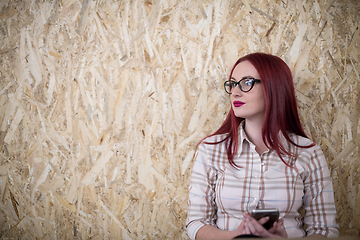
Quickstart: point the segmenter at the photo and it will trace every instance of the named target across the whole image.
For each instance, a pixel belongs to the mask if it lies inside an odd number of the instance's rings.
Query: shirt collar
[[[242,120],[239,125],[238,132],[239,137],[238,142],[239,142],[238,147],[238,154],[240,155],[243,149],[244,142],[246,142],[255,149],[255,145],[250,141],[245,132],[244,127],[245,122],[246,121]],[[288,146],[289,143],[288,142],[285,138],[281,131],[279,133],[280,142],[281,141],[284,147]],[[273,149],[268,149],[268,150],[264,152],[271,152],[272,150]]]
[[[244,148],[244,142],[246,145],[246,141],[250,146],[250,147],[254,149],[255,152],[255,146],[248,138],[245,132],[244,127],[245,122],[244,120],[240,122],[240,124],[238,130],[239,141],[237,155],[240,156]],[[286,139],[281,130],[278,134],[279,135],[279,139],[282,143],[285,148],[289,151],[292,152],[295,150],[293,146]],[[288,163],[292,165],[294,160],[296,160],[297,159],[287,155],[282,155],[283,160]],[[274,150],[270,149],[264,152],[272,153],[273,151]],[[292,139],[294,137],[292,133],[288,133]]]
[[[251,146],[254,148],[254,152],[255,150],[255,146],[248,138],[245,132],[244,128],[245,120],[241,121],[238,130],[239,136],[238,153],[236,154],[240,155],[241,154],[243,150],[244,144],[246,142]],[[288,151],[293,152],[294,150],[294,146],[291,145],[290,142],[287,141],[281,130],[278,134],[279,135],[279,139],[282,143],[283,145]],[[283,155],[282,157],[284,160],[285,161],[290,163],[291,159],[291,157],[287,155]],[[265,152],[272,152],[272,149],[269,149],[269,150]],[[290,137],[292,137],[293,134],[290,133]]]
[[[247,144],[252,144],[250,140],[248,138],[245,132],[244,127],[245,121],[243,121],[245,120],[241,121],[239,126],[238,129],[238,134],[239,132],[238,137],[239,135],[238,143],[239,141],[238,150],[238,154],[240,155],[243,149],[244,140],[245,141],[249,143]]]

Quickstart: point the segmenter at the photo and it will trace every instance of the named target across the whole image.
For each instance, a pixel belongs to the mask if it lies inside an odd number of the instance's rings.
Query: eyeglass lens
[[[255,79],[249,78],[243,78],[245,79],[241,79],[239,82],[231,81],[233,80],[227,81],[226,81],[224,85],[225,89],[226,92],[230,94],[232,91],[236,86],[237,85],[239,85],[240,90],[244,92],[247,92],[251,90],[255,82],[256,82]]]

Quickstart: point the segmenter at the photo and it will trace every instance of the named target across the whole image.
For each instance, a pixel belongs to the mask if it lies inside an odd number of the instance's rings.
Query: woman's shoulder
[[[297,145],[302,146],[316,145],[315,142],[308,138],[294,133],[290,133],[289,136],[292,141]]]
[[[225,151],[226,153],[225,142],[227,134],[217,134],[215,135],[211,135],[207,137],[200,141],[197,147],[197,149],[199,152],[208,153],[215,151],[221,152]]]
[[[319,145],[317,143],[306,137],[295,134],[290,134],[290,137],[293,142],[300,147],[296,147],[297,151],[296,151],[299,158],[300,159],[305,163],[310,164],[314,159],[315,158],[319,159],[324,162],[325,158],[323,152]]]
[[[196,161],[200,162],[205,165],[213,168],[217,170],[222,169],[224,168],[227,162],[228,156],[227,158],[227,153],[225,145],[226,134],[216,134],[218,135],[209,136],[205,138],[198,144],[196,157]]]
[[[227,136],[227,134],[217,134],[215,135],[211,135],[207,137],[206,137],[202,140],[201,140],[199,145],[211,145],[223,143]]]

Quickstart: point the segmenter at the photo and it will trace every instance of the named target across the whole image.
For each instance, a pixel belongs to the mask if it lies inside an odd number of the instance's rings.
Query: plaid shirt
[[[284,224],[289,238],[301,237],[313,234],[319,234],[329,237],[337,237],[339,233],[335,219],[336,215],[332,183],[326,161],[320,147],[316,145],[310,148],[297,148],[292,145],[291,150],[296,153],[297,157],[282,157],[287,161],[293,164],[293,168],[288,167],[281,161],[276,152],[272,150],[264,152],[261,156],[255,151],[255,145],[248,140],[241,124],[239,131],[239,145],[238,152],[234,158],[235,163],[242,168],[236,169],[229,164],[224,143],[214,144],[206,144],[202,141],[197,150],[189,187],[188,215],[186,225],[187,235],[194,240],[197,232],[205,224],[216,226],[220,229],[231,231],[235,230],[242,221],[242,214],[256,208],[277,208],[280,212],[280,218],[284,220]],[[291,133],[291,138],[299,145],[309,145],[311,140]],[[208,142],[216,142],[222,139],[227,135],[217,135],[204,140]],[[298,212],[302,207],[306,212],[304,217]]]

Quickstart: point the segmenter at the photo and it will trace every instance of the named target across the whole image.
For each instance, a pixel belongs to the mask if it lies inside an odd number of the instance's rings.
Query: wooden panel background
[[[360,224],[360,137],[359,18],[360,3],[355,0],[296,0],[231,0],[227,1],[141,0],[124,1],[102,0],[34,0],[22,1],[2,0],[0,4],[0,185],[0,238],[51,239],[109,239],[187,239],[184,230],[187,207],[188,184],[196,142],[216,130],[223,121],[230,106],[222,85],[236,59],[250,52],[260,51],[277,54],[287,62],[293,71],[301,115],[307,131],[321,146],[327,158],[332,174],[341,236],[359,236]]]

